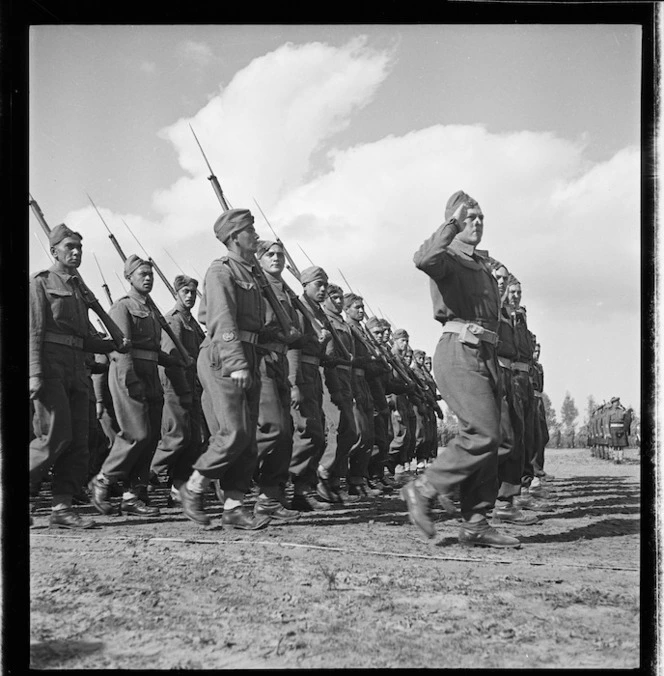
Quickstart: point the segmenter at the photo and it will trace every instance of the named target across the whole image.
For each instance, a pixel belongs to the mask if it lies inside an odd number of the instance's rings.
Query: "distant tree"
[[[575,405],[575,401],[567,391],[561,407],[561,418],[562,424],[566,431],[573,430],[575,426],[575,422],[578,415],[578,410]]]
[[[587,396],[587,404],[585,421],[586,423],[590,421],[593,411],[597,406],[597,402],[592,394]]]

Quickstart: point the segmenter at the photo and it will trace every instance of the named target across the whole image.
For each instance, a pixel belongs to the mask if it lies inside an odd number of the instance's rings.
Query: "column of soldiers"
[[[624,448],[628,446],[633,416],[633,408],[626,409],[621,403],[619,397],[613,397],[608,403],[604,402],[592,410],[588,424],[588,445],[591,449],[592,456],[610,460],[617,464],[621,464],[624,460]]]
[[[55,528],[93,528],[97,523],[80,515],[73,505],[90,501],[99,513],[158,518],[160,511],[150,498],[155,487],[168,486],[167,506],[179,506],[187,517],[203,527],[210,523],[205,496],[215,494],[223,504],[222,523],[228,527],[253,530],[298,519],[302,512],[321,511],[389,494],[412,461],[421,473],[438,453],[439,394],[425,352],[410,349],[408,333],[375,316],[366,320],[363,298],[329,282],[326,271],[315,265],[301,272],[302,294],[297,298],[282,278],[285,262],[282,242],[259,240],[252,215],[247,209],[229,209],[216,220],[213,233],[228,251],[210,264],[200,293],[197,280],[182,274],[173,281],[176,304],[164,317],[190,358],[188,364],[161,325],[149,295],[154,285],[153,261],[130,255],[123,264],[129,292],[112,304],[108,314],[126,336],[121,349],[92,327],[76,281],[83,250],[81,235],[61,224],[49,236],[54,266],[31,277],[30,376],[34,436],[30,446],[30,480],[34,495],[43,479],[50,477],[53,504],[49,524]],[[283,331],[279,309],[286,314],[293,330]],[[264,279],[280,306],[268,303]],[[197,322],[191,314],[198,294],[201,298]]]

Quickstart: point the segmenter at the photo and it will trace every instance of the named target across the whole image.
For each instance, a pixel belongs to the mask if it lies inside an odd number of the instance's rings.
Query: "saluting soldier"
[[[325,417],[326,447],[317,470],[318,477],[317,494],[320,499],[327,502],[340,504],[357,502],[361,496],[349,494],[341,489],[341,481],[347,477],[349,453],[358,436],[353,410],[354,400],[352,381],[352,365],[333,342],[328,342],[326,349],[327,362],[324,366],[324,373],[326,390],[323,397],[323,408]],[[337,285],[328,283],[326,299],[323,304],[323,310],[350,356],[354,357],[354,341],[350,328],[343,318],[343,290]]]
[[[89,483],[92,502],[100,513],[109,514],[115,509],[109,500],[111,485],[124,481],[120,512],[129,515],[157,517],[160,509],[146,504],[142,498],[146,492],[149,479],[150,464],[159,439],[163,402],[163,394],[158,371],[158,364],[169,366],[181,365],[181,358],[168,355],[160,349],[161,326],[154,312],[147,302],[155,280],[151,263],[132,253],[125,262],[124,275],[131,285],[128,294],[115,301],[108,313],[132,343],[131,350],[124,354],[112,351],[108,380],[115,415],[119,429],[108,455],[99,472]]]
[[[151,464],[151,475],[157,477],[164,473],[168,475],[170,485],[169,506],[180,502],[179,490],[191,475],[193,464],[202,453],[202,412],[197,384],[196,363],[201,344],[205,334],[190,312],[196,303],[198,280],[183,274],[175,277],[173,284],[177,297],[175,307],[165,314],[165,318],[173,332],[192,359],[190,366],[159,366],[159,376],[164,394],[164,400],[160,439]],[[161,341],[162,351],[175,357],[179,352],[167,332],[162,332]]]
[[[500,547],[519,547],[518,539],[499,533],[488,524],[486,513],[494,507],[498,487],[497,456],[500,439],[501,393],[496,353],[497,327],[500,305],[498,288],[485,259],[474,251],[483,236],[483,213],[478,203],[461,190],[449,198],[445,212],[445,222],[422,245],[414,256],[415,266],[429,276],[434,316],[444,327],[434,355],[434,372],[440,393],[459,421],[460,431],[426,471],[401,489],[411,521],[429,537],[436,535],[430,512],[431,501],[438,496],[448,499],[459,485],[462,522],[459,537],[460,544]]]
[[[297,409],[302,403],[302,394],[296,379],[301,357],[300,341],[288,342],[281,329],[276,315],[268,304],[266,308],[265,324],[260,333],[257,346],[262,355],[260,363],[260,379],[261,383],[257,437],[257,468],[254,476],[259,488],[259,493],[254,510],[254,514],[268,516],[279,522],[295,521],[300,515],[298,511],[289,508],[285,492],[292,453],[293,427],[290,408]],[[285,266],[285,256],[282,244],[269,240],[260,240],[257,249],[257,258],[275,294],[294,326],[299,328],[298,316],[286,291],[281,276]]]
[[[271,521],[269,517],[256,517],[244,506],[245,495],[249,490],[257,459],[256,436],[260,390],[260,358],[256,349],[258,335],[264,324],[265,304],[253,263],[259,240],[254,227],[254,217],[248,209],[231,209],[224,212],[214,223],[214,235],[228,248],[228,254],[212,262],[206,273],[198,320],[207,327],[207,335],[200,348],[197,370],[203,389],[202,406],[210,433],[209,445],[195,463],[193,471],[187,482],[179,489],[184,515],[202,526],[211,522],[203,507],[203,495],[213,479],[218,479],[224,495],[223,524],[236,528],[253,530],[264,527]]]
[[[34,408],[33,423],[34,438],[30,441],[30,484],[38,485],[47,472],[51,470],[52,510],[49,525],[55,528],[91,528],[96,522],[81,517],[72,507],[72,497],[81,493],[86,481],[89,462],[88,439],[89,413],[89,382],[86,370],[86,352],[108,352],[116,348],[112,341],[102,339],[91,325],[77,272],[82,260],[82,235],[61,224],[53,228],[49,236],[50,251],[55,263],[48,269],[38,272],[30,278],[29,337],[29,390]]]
[[[331,504],[319,499],[315,490],[317,481],[316,470],[325,449],[325,440],[323,406],[323,385],[320,368],[325,358],[326,346],[331,337],[331,333],[325,329],[318,335],[308,317],[298,312],[303,334],[301,341],[300,358],[295,379],[300,395],[300,406],[290,409],[294,425],[292,455],[289,468],[294,493],[291,508],[298,511],[305,512],[330,510]],[[325,300],[328,282],[328,275],[322,267],[312,266],[302,270],[300,279],[303,289],[300,299],[311,311],[314,316],[324,321],[324,314],[319,304]]]

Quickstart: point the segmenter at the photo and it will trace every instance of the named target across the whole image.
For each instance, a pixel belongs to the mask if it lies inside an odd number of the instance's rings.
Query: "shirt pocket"
[[[46,291],[54,320],[58,321],[63,320],[73,320],[76,316],[76,301],[73,292],[58,288],[46,287]]]
[[[154,333],[153,324],[151,320],[150,313],[147,309],[139,308],[127,308],[132,318],[132,340],[152,338]]]

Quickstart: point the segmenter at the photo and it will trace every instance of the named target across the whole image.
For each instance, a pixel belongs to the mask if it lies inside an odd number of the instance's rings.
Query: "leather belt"
[[[511,359],[500,356],[497,357],[499,365],[507,369],[511,369],[512,363],[513,363]]]
[[[348,365],[344,365],[340,364],[335,367],[336,368],[350,372],[352,369],[352,367]]]
[[[624,425],[625,424],[621,422],[617,423],[612,422],[611,424],[610,422],[610,427],[621,427],[621,429]]]
[[[273,352],[280,354],[286,354],[289,348],[285,343],[275,342],[271,342],[269,343],[263,343],[259,344],[259,347],[267,350]]]
[[[352,368],[353,373],[358,374],[356,375],[364,376],[365,374],[365,370],[361,368]]]
[[[529,373],[530,369],[529,365],[527,363],[523,362],[512,362],[512,369],[524,372]]]
[[[256,344],[258,339],[258,333],[249,331],[241,330],[237,330],[237,336],[240,341],[249,343]]]
[[[320,364],[320,359],[314,356],[306,355],[301,355],[300,360],[303,363],[312,364],[310,365],[319,366]]]
[[[138,348],[131,348],[131,354],[133,358],[146,361],[154,362],[158,362],[158,352],[153,350],[146,350]]]
[[[68,334],[61,334],[49,331],[44,332],[43,342],[46,342],[65,345],[77,349],[82,350],[84,345],[84,340],[80,337]]]
[[[498,334],[485,328],[478,324],[473,322],[467,322],[455,319],[456,320],[449,320],[444,324],[442,329],[443,333],[456,333],[458,334],[465,330],[467,330],[481,341],[495,345],[498,339]]]

